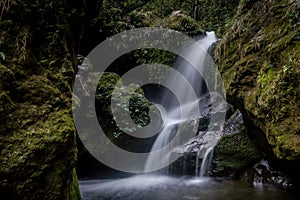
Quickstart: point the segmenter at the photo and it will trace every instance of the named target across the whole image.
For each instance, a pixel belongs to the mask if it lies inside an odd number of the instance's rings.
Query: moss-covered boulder
[[[215,53],[217,62],[219,66],[227,92],[227,100],[235,106],[242,112],[245,124],[250,138],[270,157],[275,157],[284,161],[292,161],[290,166],[296,168],[300,166],[300,112],[299,108],[300,102],[300,34],[299,15],[300,3],[296,0],[284,0],[282,1],[270,0],[259,1],[255,0],[245,0],[240,3],[238,12],[230,27],[218,45]]]
[[[245,131],[240,132],[224,136],[218,143],[214,149],[214,153],[212,167],[210,174],[213,176],[226,177],[237,178],[259,161],[263,157],[258,149],[249,138]]]
[[[75,128],[73,123],[71,105],[71,88],[77,61],[77,55],[80,32],[80,19],[83,13],[84,1],[27,1],[14,0],[1,2],[0,38],[0,116],[1,120],[0,129],[0,192],[1,198],[16,199],[80,199],[75,166],[77,155]]]

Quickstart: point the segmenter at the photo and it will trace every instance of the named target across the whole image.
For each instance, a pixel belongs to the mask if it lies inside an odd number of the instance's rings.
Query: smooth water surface
[[[79,181],[80,189],[83,200],[220,200],[282,200],[297,200],[296,195],[291,192],[285,191],[271,187],[265,187],[255,188],[240,181],[216,180],[210,178],[188,177],[178,178],[160,175],[139,175],[131,177],[120,179],[94,180],[89,180]]]

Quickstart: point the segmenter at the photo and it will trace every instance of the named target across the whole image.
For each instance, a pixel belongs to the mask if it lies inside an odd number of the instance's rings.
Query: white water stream
[[[181,143],[178,140],[172,143],[172,145],[168,145],[176,133],[176,126],[180,125],[183,122],[190,121],[198,117],[199,118],[200,113],[194,113],[194,111],[198,109],[199,105],[198,100],[195,101],[195,93],[199,99],[201,95],[207,93],[203,79],[197,71],[205,69],[209,55],[207,52],[211,46],[217,39],[214,32],[207,32],[206,36],[197,41],[203,49],[202,51],[197,50],[199,44],[192,44],[184,53],[197,65],[193,66],[181,58],[174,63],[174,68],[184,76],[189,82],[193,89],[194,90],[187,90],[186,85],[173,76],[167,77],[166,83],[176,86],[176,91],[172,92],[176,94],[177,99],[171,94],[167,92],[162,93],[161,103],[168,106],[164,111],[164,127],[156,139],[152,147],[151,152],[155,152],[156,150],[164,148],[161,154],[155,153],[150,154],[145,165],[145,172],[154,171],[151,169],[158,169],[161,164],[160,162],[169,163],[170,157],[174,148],[175,148]],[[178,105],[178,99],[181,99],[180,105]],[[168,170],[164,173],[168,175]]]

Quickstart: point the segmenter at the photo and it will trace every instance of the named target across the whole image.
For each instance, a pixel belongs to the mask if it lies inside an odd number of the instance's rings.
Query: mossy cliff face
[[[80,199],[75,167],[77,150],[76,146],[75,129],[72,118],[71,107],[71,93],[72,83],[77,61],[77,45],[81,31],[73,25],[80,27],[78,23],[82,15],[83,1],[29,1],[11,0],[1,2],[0,61],[0,91],[0,116],[1,120],[0,131],[0,195],[12,199]]]
[[[296,0],[285,0],[281,1],[271,0],[258,1],[254,0],[241,1],[238,12],[235,18],[232,22],[232,27],[228,29],[221,42],[219,43],[215,53],[217,62],[221,71],[227,94],[227,100],[242,111],[245,124],[249,135],[262,150],[270,157],[275,157],[282,160],[291,161],[295,164],[299,164],[300,158],[300,112],[299,108],[300,102],[300,18],[299,14],[300,6],[300,2]]]

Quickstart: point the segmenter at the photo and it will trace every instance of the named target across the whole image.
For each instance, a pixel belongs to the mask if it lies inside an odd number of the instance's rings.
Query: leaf
[[[2,52],[0,52],[0,56],[2,59],[4,61],[6,57],[4,53]]]

